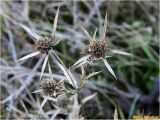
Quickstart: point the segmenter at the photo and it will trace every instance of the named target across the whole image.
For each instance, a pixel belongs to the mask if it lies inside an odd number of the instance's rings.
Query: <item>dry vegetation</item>
[[[1,1],[1,12],[0,16],[1,28],[1,48],[0,71],[1,77],[0,85],[1,89],[0,110],[1,111],[0,118],[5,119],[77,119],[91,118],[94,119],[107,119],[118,118],[125,119],[133,118],[131,117],[136,114],[141,115],[159,115],[159,108],[158,108],[160,100],[159,93],[159,36],[159,1],[111,1],[93,0],[91,1],[58,1],[54,2],[48,1],[18,1],[10,2]],[[30,53],[36,50],[34,42],[36,42],[23,28],[21,24],[28,26],[33,31],[46,39],[45,36],[49,36],[53,31],[53,24],[58,5],[60,7],[59,12],[57,29],[54,34],[56,38],[62,38],[62,41],[58,44],[52,44],[55,52],[65,64],[66,68],[70,68],[72,74],[75,80],[79,83],[82,88],[77,90],[77,94],[74,94],[73,87],[69,84],[65,84],[65,88],[67,88],[67,93],[58,99],[49,97],[42,109],[41,106],[45,99],[43,93],[31,93],[41,88],[52,94],[53,89],[51,89],[50,85],[59,86],[64,89],[59,93],[53,95],[57,96],[65,91],[62,82],[49,82],[45,85],[40,80],[43,64],[44,56],[39,55],[23,61],[17,62],[17,60]],[[108,43],[101,44],[100,48],[105,44],[110,45],[109,49],[116,48],[116,49],[126,51],[132,54],[132,56],[124,56],[116,54],[107,58],[108,62],[114,71],[115,75],[105,67],[104,63],[98,60],[90,64],[85,64],[83,68],[71,68],[77,60],[83,56],[85,45],[88,44],[88,38],[81,27],[85,28],[92,37],[97,29],[96,36],[101,36],[103,29],[103,23],[105,18],[106,10],[108,14],[107,31],[106,38]],[[60,60],[58,64],[53,56],[46,59],[50,61],[51,70],[46,67],[43,74],[43,78],[51,77],[51,71],[52,69],[54,80],[63,80],[68,79],[64,73],[63,68],[59,68],[59,63],[62,64]],[[37,43],[37,49],[41,49],[41,52],[47,51],[38,46],[43,43]],[[94,51],[84,51],[90,54],[95,54]],[[104,55],[103,51],[100,51],[101,55]],[[99,53],[96,53],[96,57],[99,57]],[[90,46],[93,47],[96,43],[95,43]],[[50,51],[50,47],[46,49]],[[108,50],[104,49],[105,53]],[[116,76],[117,80],[114,77]]]

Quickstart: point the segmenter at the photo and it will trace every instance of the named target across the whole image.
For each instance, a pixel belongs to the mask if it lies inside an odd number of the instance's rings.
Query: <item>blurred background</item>
[[[34,51],[34,41],[29,36],[17,23],[21,23],[26,25],[38,34],[43,36],[51,34],[54,18],[58,5],[60,5],[60,9],[57,32],[55,34],[56,38],[62,36],[63,40],[54,49],[69,69],[79,58],[83,56],[81,52],[84,46],[88,43],[87,38],[81,29],[82,25],[92,36],[96,28],[98,28],[97,37],[102,31],[103,23],[106,10],[108,13],[107,40],[111,46],[133,54],[133,57],[124,56],[116,54],[107,60],[113,69],[118,79],[116,81],[102,63],[97,61],[93,65],[89,67],[89,72],[98,71],[103,71],[103,72],[85,81],[85,85],[82,91],[82,96],[87,96],[96,92],[97,96],[88,102],[83,107],[83,114],[79,114],[85,118],[100,119],[109,119],[113,118],[115,107],[117,108],[119,118],[124,119],[132,118],[133,115],[159,115],[159,104],[160,100],[159,93],[159,26],[159,0],[149,1],[118,1],[93,0],[91,1],[17,1],[7,2],[1,1],[1,13],[0,17],[1,27],[1,54],[0,67],[1,79],[0,83],[1,89],[0,109],[1,113],[0,115],[1,119],[13,118],[32,119],[37,117],[37,106],[42,102],[42,97],[38,94],[34,94],[30,93],[40,88],[39,87],[39,78],[42,65],[33,71],[32,70],[39,59],[39,56],[17,63],[17,59]],[[54,61],[50,63],[55,77],[60,79],[63,76]],[[48,114],[45,113],[56,108],[48,102],[44,109],[42,118],[50,118]],[[80,76],[80,69],[75,69],[71,72],[76,76]],[[59,118],[66,118],[66,115],[58,114]],[[44,74],[47,75],[47,69]]]

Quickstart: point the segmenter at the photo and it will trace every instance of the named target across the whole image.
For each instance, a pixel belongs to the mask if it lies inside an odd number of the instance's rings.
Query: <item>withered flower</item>
[[[50,78],[44,78],[43,80],[42,78],[41,85],[41,89],[35,91],[32,93],[39,93],[37,92],[43,93],[44,100],[43,101],[40,106],[40,108],[38,114],[39,115],[41,111],[41,110],[47,101],[48,100],[52,101],[53,102],[57,102],[59,96],[63,95],[65,92],[64,82],[63,80],[59,80],[58,82],[58,80],[54,80]]]
[[[39,115],[43,107],[48,100],[53,102],[57,102],[57,101],[59,97],[59,96],[64,95],[65,91],[64,82],[63,80],[54,80],[50,78],[44,78],[46,79],[42,79],[40,86],[41,86],[41,89],[39,89],[31,93],[44,93],[42,94],[44,99],[43,100],[40,106],[38,114]]]
[[[54,40],[53,40],[50,38],[46,36],[47,37],[43,37],[35,42],[35,48],[42,53],[46,53],[52,49],[54,45]]]
[[[99,59],[97,58],[102,58],[103,56],[103,59],[106,55],[106,52],[110,49],[107,49],[107,45],[106,41],[94,40],[90,43],[90,44],[85,47],[84,52],[85,54],[89,54],[91,58],[94,58],[92,59],[96,58]]]
[[[34,38],[36,40],[35,43],[35,47],[37,51],[34,52],[30,54],[25,56],[18,60],[19,61],[27,59],[35,56],[41,53],[42,55],[43,53],[44,61],[42,67],[40,78],[41,79],[49,57],[50,52],[51,53],[54,55],[56,54],[53,49],[54,46],[58,44],[61,40],[61,38],[57,39],[56,37],[55,39],[55,33],[57,26],[58,17],[59,11],[59,6],[55,16],[53,27],[52,34],[50,36],[46,36],[44,37],[40,36],[34,32],[29,28],[26,26],[22,24],[20,24],[21,27],[30,34],[30,36]]]
[[[74,67],[78,67],[86,63],[89,63],[94,60],[99,60],[99,59],[103,61],[105,65],[111,74],[117,79],[112,69],[106,59],[107,57],[111,57],[109,56],[107,56],[111,53],[116,53],[124,55],[132,55],[130,54],[119,50],[113,49],[111,49],[108,44],[106,39],[107,23],[107,12],[106,12],[104,24],[103,29],[102,36],[99,38],[94,37],[96,36],[97,28],[95,31],[93,37],[91,37],[87,31],[83,28],[82,29],[87,36],[89,40],[89,44],[87,45],[86,46],[83,51],[84,51],[85,55],[85,56],[78,60],[73,66]]]
[[[64,93],[65,90],[64,83],[62,80],[57,81],[59,80],[53,80],[49,78],[44,78],[46,79],[42,79],[41,84],[41,88],[44,94],[44,95],[49,96],[56,98],[60,95]]]

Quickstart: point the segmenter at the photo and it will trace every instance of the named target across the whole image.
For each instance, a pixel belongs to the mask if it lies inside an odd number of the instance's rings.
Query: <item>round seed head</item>
[[[46,78],[47,79],[43,79],[41,83],[41,87],[43,91],[43,93],[47,96],[57,97],[62,94],[63,94],[65,90],[64,83],[61,79],[60,81],[48,79]]]
[[[50,50],[51,50],[51,49],[54,45],[53,40],[51,38],[47,37],[41,37],[40,39],[35,42],[35,45],[36,49],[42,53],[46,53],[47,52]]]
[[[106,41],[102,40],[104,41],[100,40],[95,40],[91,41],[89,45],[86,46],[84,52],[87,54],[91,55],[91,58],[98,58],[105,57],[107,50],[107,46]]]

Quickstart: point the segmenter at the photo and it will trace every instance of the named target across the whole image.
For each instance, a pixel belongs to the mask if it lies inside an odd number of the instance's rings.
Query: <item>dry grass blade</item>
[[[76,67],[77,66],[85,61],[85,63],[90,56],[91,55],[85,55],[87,56],[84,56],[75,63],[72,67]]]
[[[13,96],[16,94],[14,93],[11,94],[11,95],[4,99],[5,100],[0,101],[0,104],[3,104],[11,100],[12,98],[13,100]]]
[[[95,93],[91,95],[86,97],[82,100],[83,105],[84,104],[88,101],[95,97],[97,94],[98,93]]]
[[[118,116],[117,109],[115,107],[114,116],[114,120],[118,120]]]
[[[41,53],[39,51],[35,51],[37,52],[34,52],[25,56],[18,60],[19,61],[27,59],[31,57],[33,57]]]
[[[117,50],[112,50],[113,53],[115,53],[123,55],[133,55],[131,54],[123,51]]]
[[[90,42],[92,39],[93,39],[87,31],[88,30],[85,30],[82,26],[81,28],[87,36]]]
[[[105,39],[107,28],[107,11],[106,13],[104,23],[102,35],[102,39]]]
[[[15,47],[15,45],[13,37],[13,33],[11,31],[9,25],[10,27],[10,25],[7,19],[4,19],[4,21],[6,25],[7,30],[8,29],[7,33],[8,31],[9,42],[10,40],[9,44],[10,42],[11,51],[13,58],[14,62],[18,61],[17,60],[17,55]]]
[[[45,57],[42,67],[40,78],[40,80],[41,80],[43,73],[47,63],[49,55],[47,54]]]
[[[13,106],[9,106],[11,105],[7,106],[11,109],[13,110],[11,111],[14,111],[20,114],[21,115],[23,115],[25,113]]]
[[[100,72],[94,72],[90,74],[85,78],[86,80],[95,75],[99,74],[99,73],[103,71],[98,71]]]
[[[52,36],[54,36],[55,30],[56,32],[58,18],[59,12],[59,6],[58,9],[56,13],[56,15],[54,21],[53,27]]]
[[[46,96],[40,106],[38,114],[39,115],[41,111],[47,100]]]
[[[117,78],[114,73],[112,69],[108,63],[106,59],[102,59],[102,60],[110,73],[117,79]]]
[[[39,35],[34,32],[28,27],[20,23],[19,25],[27,32],[29,33],[29,35],[37,40],[41,38]]]

